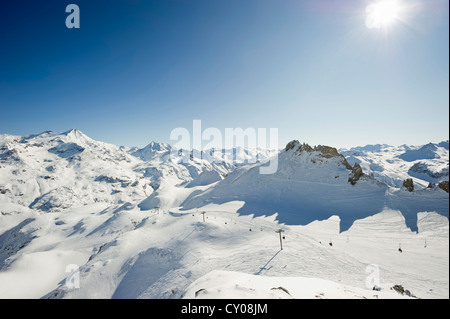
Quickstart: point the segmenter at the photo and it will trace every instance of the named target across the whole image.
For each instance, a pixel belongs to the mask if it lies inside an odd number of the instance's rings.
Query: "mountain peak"
[[[79,130],[74,128],[60,134],[63,136],[64,136],[68,137],[71,141],[75,142],[84,143],[88,142],[89,143],[93,142],[95,140],[93,140],[85,134]]]
[[[297,140],[293,140],[286,145],[285,150],[287,152],[293,149],[296,154],[317,152],[319,153],[318,155],[322,157],[327,158],[339,157],[346,158],[341,154],[340,154],[336,148],[330,146],[322,145],[318,145],[313,147],[306,143],[301,143]]]
[[[151,149],[157,151],[165,151],[169,149],[170,149],[170,145],[165,143],[161,143],[153,141],[152,141],[143,149]]]
[[[73,128],[67,131],[62,133],[62,135],[67,135],[65,136],[73,135],[77,136],[78,135],[84,135],[83,133],[75,128]]]
[[[150,160],[156,157],[161,156],[165,154],[169,154],[171,149],[171,145],[164,143],[160,143],[153,141],[148,144],[148,145],[141,149],[134,150],[131,154],[132,155],[141,159],[145,161]]]
[[[286,145],[285,150],[286,152],[292,149],[297,148],[300,144],[301,143],[297,140],[294,140],[290,142]]]

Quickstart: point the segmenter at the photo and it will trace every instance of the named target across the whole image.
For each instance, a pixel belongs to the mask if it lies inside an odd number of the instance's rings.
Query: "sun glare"
[[[399,15],[401,8],[399,1],[395,0],[381,0],[371,4],[366,8],[367,17],[366,22],[367,28],[375,28],[377,29],[390,27],[394,23],[399,19]]]

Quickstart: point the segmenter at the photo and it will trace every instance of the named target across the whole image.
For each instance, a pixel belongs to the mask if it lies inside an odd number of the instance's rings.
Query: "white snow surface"
[[[238,272],[216,270],[207,274],[196,281],[189,287],[184,298],[193,299],[300,299],[394,299],[407,298],[407,296],[400,294],[393,290],[376,291],[348,286],[331,281],[317,278],[297,277],[280,277],[260,276]]]
[[[26,137],[0,135],[0,298],[322,298],[449,298],[449,246],[448,193],[439,188],[419,189],[412,193],[386,182],[403,179],[410,168],[395,170],[392,165],[406,162],[413,165],[418,161],[426,163],[429,171],[443,173],[435,181],[445,180],[445,167],[448,163],[448,142],[424,147],[405,147],[403,151],[382,146],[384,160],[376,161],[375,151],[370,146],[361,154],[347,157],[350,164],[352,158],[359,159],[366,175],[352,185],[347,181],[351,173],[340,156],[325,157],[319,152],[300,152],[295,149],[280,152],[277,173],[270,175],[259,175],[259,167],[266,164],[225,163],[218,166],[196,157],[188,165],[166,157],[171,146],[154,142],[144,149],[119,147],[93,140],[76,130],[63,133],[48,132]],[[381,166],[373,177],[366,173],[363,160]],[[401,294],[391,288],[402,285],[410,293]],[[281,251],[279,229],[284,230]],[[260,154],[240,149],[245,154]]]
[[[368,175],[373,174],[377,179],[386,183],[390,186],[400,188],[404,180],[408,178],[412,178],[419,189],[426,188],[431,183],[437,184],[442,181],[449,181],[449,141],[444,141],[439,143],[431,143],[420,146],[412,146],[402,145],[397,147],[384,144],[370,145],[362,147],[357,147],[349,149],[341,149],[339,152],[346,156],[348,162],[352,165],[356,162],[360,164],[363,169]]]

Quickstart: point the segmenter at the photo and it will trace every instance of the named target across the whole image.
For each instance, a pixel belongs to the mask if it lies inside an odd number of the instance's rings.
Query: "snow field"
[[[347,232],[339,233],[339,218],[334,216],[327,220],[314,222],[305,226],[288,226],[277,222],[276,215],[255,217],[236,213],[243,202],[231,202],[221,205],[210,204],[197,210],[184,211],[179,209],[142,211],[131,204],[110,207],[100,204],[64,212],[39,215],[21,231],[33,230],[34,239],[9,260],[9,266],[0,273],[0,297],[7,298],[16,296],[35,298],[190,298],[193,290],[205,289],[211,293],[202,297],[259,298],[283,297],[290,298],[372,298],[376,295],[381,298],[402,297],[397,293],[391,294],[390,287],[400,284],[420,298],[448,298],[448,222],[437,234],[425,226],[444,217],[431,213],[421,214],[419,220],[424,232],[417,234],[406,229],[403,216],[395,211],[388,211],[357,221]],[[65,284],[65,267],[70,264],[79,264],[80,289],[69,289]],[[369,265],[378,265],[380,293],[367,288],[367,279],[374,274],[366,270]],[[246,287],[234,274],[221,282],[215,278],[215,271],[225,271],[249,276]],[[280,250],[279,236],[274,230],[284,229],[283,251]],[[266,286],[282,286],[290,292],[290,296],[281,290],[267,291]],[[17,222],[17,215],[11,215],[5,220],[14,219],[10,224]],[[236,291],[231,282],[247,289]],[[402,243],[403,254],[398,251],[398,242]],[[201,211],[206,211],[204,223]],[[426,237],[427,247],[423,245]]]

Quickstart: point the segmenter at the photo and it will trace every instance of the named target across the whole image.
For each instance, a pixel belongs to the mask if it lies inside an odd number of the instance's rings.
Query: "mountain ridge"
[[[222,296],[239,290],[247,296],[288,296],[285,289],[297,297],[309,291],[308,296],[318,298],[331,296],[331,286],[336,295],[350,298],[377,297],[404,297],[390,288],[401,285],[421,298],[448,297],[448,193],[437,187],[414,187],[414,191],[391,186],[365,170],[366,162],[353,163],[336,149],[328,146],[313,146],[295,141],[275,157],[249,163],[209,163],[206,159],[193,156],[186,164],[176,158],[157,156],[145,161],[128,153],[138,151],[93,140],[78,131],[70,130],[63,133],[46,132],[26,137],[0,135],[0,291],[0,297],[15,298],[180,298],[192,296]],[[253,273],[252,283],[239,288],[227,286],[223,276],[210,286],[212,276],[216,279],[217,270],[233,271],[233,279]],[[376,293],[364,281],[369,263],[383,269],[383,279]],[[305,282],[303,278],[313,278],[312,283],[327,282],[319,292],[286,286],[284,277],[291,277],[293,282]],[[396,150],[384,159],[388,164],[416,165],[398,157],[401,152]],[[442,158],[423,159],[427,166],[415,165],[415,173],[442,164]],[[260,168],[277,158],[278,170],[273,174],[260,174]],[[262,284],[267,275],[271,277],[269,288]],[[376,154],[365,155],[375,163]],[[445,155],[439,145],[437,155]],[[152,148],[167,151],[153,143]],[[240,149],[235,153],[253,154]]]

